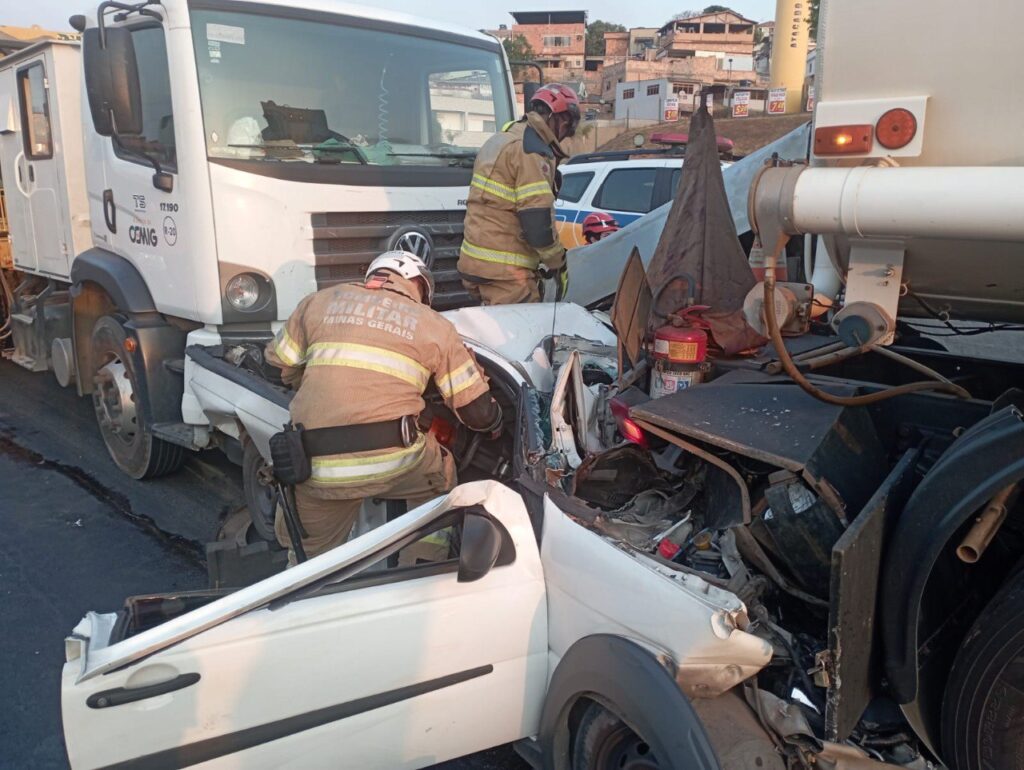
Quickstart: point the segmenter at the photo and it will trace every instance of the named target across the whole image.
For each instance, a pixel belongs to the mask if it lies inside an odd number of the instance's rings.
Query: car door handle
[[[116,208],[114,202],[112,189],[105,189],[102,194],[102,204],[105,224],[110,232],[116,234],[117,230],[116,219]]]
[[[29,181],[34,183],[35,181],[34,166],[28,163],[28,173]]]
[[[186,673],[161,683],[134,688],[116,688],[95,693],[88,698],[86,702],[90,708],[99,709],[111,707],[146,699],[183,689],[192,685],[199,681],[201,677],[199,673]]]

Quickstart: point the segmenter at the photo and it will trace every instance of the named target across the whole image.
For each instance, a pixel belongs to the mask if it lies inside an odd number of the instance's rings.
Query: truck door
[[[146,630],[146,606],[132,614],[135,634],[107,645],[104,616],[90,615],[75,631],[63,676],[62,704],[65,738],[72,767],[173,767],[320,768],[420,768],[536,733],[548,675],[546,594],[536,539],[521,497],[496,481],[465,484],[437,503],[426,504],[304,564]],[[480,515],[497,524],[498,553],[492,567],[466,572],[467,564],[480,564]],[[388,562],[397,553],[398,566],[352,574],[356,569]],[[167,606],[165,597],[149,597],[148,607]]]
[[[15,157],[12,183],[8,188],[13,204],[12,209],[21,209],[23,213],[20,224],[21,233],[14,231],[16,264],[27,269],[66,274],[68,255],[61,250],[61,235],[65,226],[60,220],[58,201],[59,181],[54,153],[55,149],[54,123],[51,108],[47,63],[44,55],[40,54],[19,67],[15,73],[18,110],[20,115],[21,145]]]

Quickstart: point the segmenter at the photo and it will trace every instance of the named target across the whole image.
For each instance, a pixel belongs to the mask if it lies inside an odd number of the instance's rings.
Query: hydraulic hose
[[[825,392],[808,381],[799,370],[787,351],[773,310],[775,306],[775,269],[778,258],[790,237],[783,233],[772,252],[766,256],[764,279],[764,317],[769,336],[783,370],[800,388],[813,397],[824,402],[840,406],[864,406],[905,394],[922,391],[936,391],[948,393],[964,399],[970,398],[969,392],[956,384],[946,381],[919,381],[889,388],[873,393],[850,397],[838,396]]]

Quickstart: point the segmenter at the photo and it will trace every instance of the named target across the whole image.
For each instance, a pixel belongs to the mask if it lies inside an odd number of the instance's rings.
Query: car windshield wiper
[[[453,159],[476,158],[477,152],[429,152],[391,152],[387,154],[390,156],[427,157],[449,158]]]

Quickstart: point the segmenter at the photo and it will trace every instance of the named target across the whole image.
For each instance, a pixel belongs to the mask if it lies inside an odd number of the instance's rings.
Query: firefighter
[[[301,542],[308,558],[345,543],[359,512],[363,498],[406,499],[411,508],[448,491],[457,483],[453,458],[433,437],[420,431],[416,422],[425,405],[422,395],[432,378],[447,407],[469,428],[496,437],[502,422],[501,407],[491,398],[485,376],[450,322],[430,307],[434,288],[432,275],[420,258],[407,252],[392,251],[381,254],[369,265],[364,285],[342,284],[305,297],[266,349],[267,360],[281,369],[283,382],[297,390],[289,408],[293,424],[303,426],[302,442],[312,470],[308,480],[295,486],[295,502],[305,534]],[[283,546],[292,547],[283,513],[279,507],[274,529]]]
[[[566,157],[560,142],[574,135],[580,119],[578,97],[570,87],[550,83],[537,90],[524,117],[487,141],[476,156],[467,204],[464,237],[457,266],[467,291],[485,305],[540,301],[539,274],[558,276],[563,294],[566,286],[565,251],[559,240],[555,224],[556,172],[558,163]]]
[[[618,231],[620,228],[616,220],[609,214],[605,212],[594,212],[585,217],[582,224],[582,234],[587,245],[592,244],[613,233]]]

